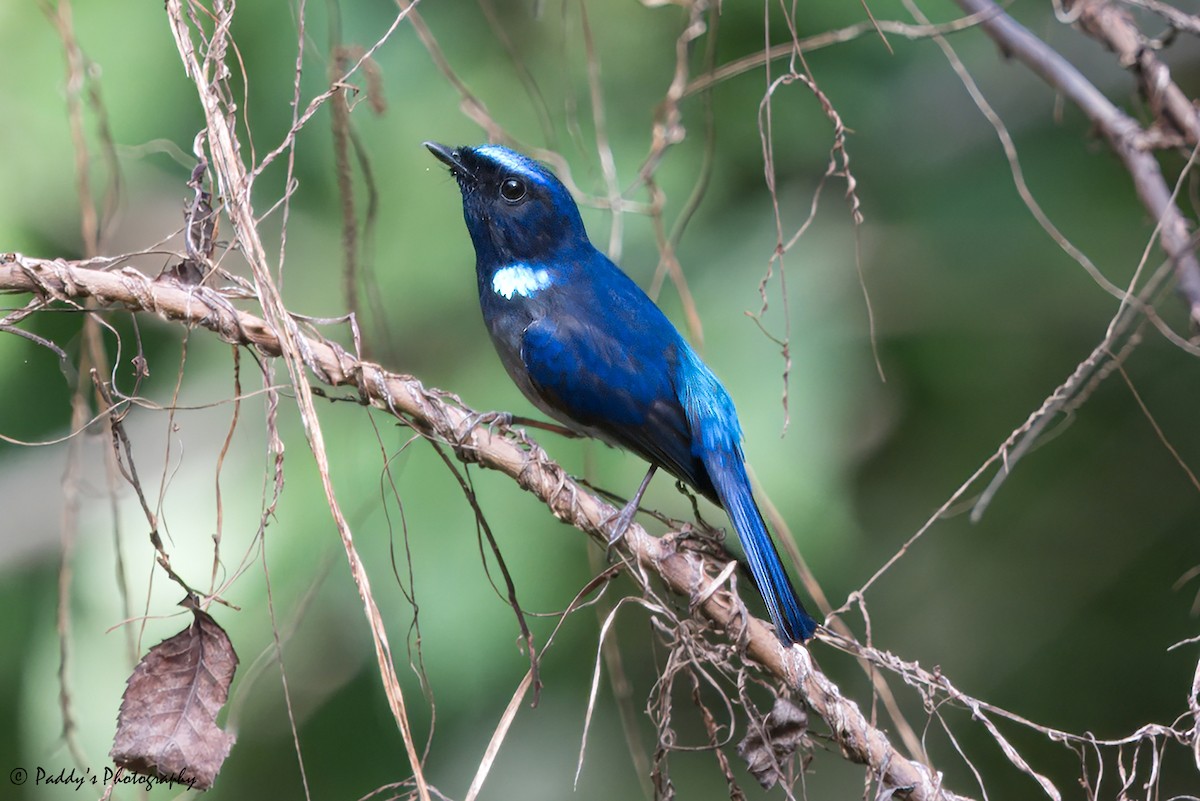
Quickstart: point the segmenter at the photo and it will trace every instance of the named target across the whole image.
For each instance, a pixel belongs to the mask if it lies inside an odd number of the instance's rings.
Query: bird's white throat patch
[[[528,298],[550,285],[550,276],[546,269],[534,269],[522,263],[516,263],[503,267],[494,273],[491,283],[493,291],[497,294],[507,299],[511,299],[515,294]]]

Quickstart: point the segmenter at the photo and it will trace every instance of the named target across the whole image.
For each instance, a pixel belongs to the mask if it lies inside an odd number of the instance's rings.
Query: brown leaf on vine
[[[133,772],[202,789],[211,787],[236,738],[216,725],[216,716],[225,703],[238,661],[228,636],[212,617],[185,600],[185,604],[193,609],[194,621],[189,627],[150,649],[129,678],[118,717],[118,725],[110,755],[117,765]]]
[[[798,747],[806,743],[808,719],[806,710],[792,701],[777,697],[773,708],[760,725],[754,726],[738,744],[737,753],[745,760],[748,769],[765,789],[770,789],[783,778],[782,765],[787,762]]]

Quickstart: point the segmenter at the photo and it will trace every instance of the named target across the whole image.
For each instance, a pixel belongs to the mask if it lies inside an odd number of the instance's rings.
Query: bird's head
[[[545,260],[568,249],[590,245],[577,206],[564,184],[541,164],[506,147],[490,144],[452,148],[433,142],[424,142],[426,148],[449,168],[459,185],[463,200],[464,217],[481,267],[493,267],[517,261]]]

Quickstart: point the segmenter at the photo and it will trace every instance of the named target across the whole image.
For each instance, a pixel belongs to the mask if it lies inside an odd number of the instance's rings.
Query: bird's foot
[[[611,522],[612,526],[608,533],[608,548],[610,549],[622,539],[631,524],[649,484],[657,469],[656,465],[651,465],[634,495],[617,514],[606,519],[602,525],[606,526]]]
[[[610,516],[603,521],[602,527],[606,528],[607,546],[610,550],[623,538],[638,510],[640,496],[636,496],[627,503],[615,514]]]

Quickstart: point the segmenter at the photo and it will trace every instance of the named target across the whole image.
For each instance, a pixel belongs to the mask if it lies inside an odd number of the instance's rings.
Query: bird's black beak
[[[436,158],[448,166],[455,176],[473,177],[472,173],[461,160],[458,150],[433,141],[427,141],[423,144]]]

